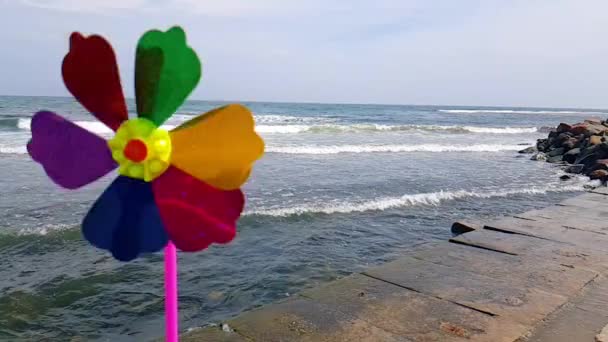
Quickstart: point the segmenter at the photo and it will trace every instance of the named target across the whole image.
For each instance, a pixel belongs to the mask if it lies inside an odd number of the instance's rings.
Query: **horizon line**
[[[189,99],[184,101],[184,103],[191,101],[208,102],[237,103],[247,102],[248,103],[266,103],[289,104],[310,104],[333,105],[351,105],[374,106],[401,106],[424,107],[445,107],[468,108],[506,108],[529,109],[557,109],[580,110],[597,110],[608,111],[608,108],[588,107],[557,107],[547,106],[495,105],[473,105],[451,104],[447,105],[439,104],[409,104],[387,103],[367,103],[345,102],[327,102],[305,101],[297,101],[293,102],[289,101],[276,101],[254,100],[233,100]],[[0,97],[25,97],[70,98],[77,102],[79,102],[72,96],[44,95],[10,95],[0,94]],[[135,100],[134,97],[125,97],[126,100]]]

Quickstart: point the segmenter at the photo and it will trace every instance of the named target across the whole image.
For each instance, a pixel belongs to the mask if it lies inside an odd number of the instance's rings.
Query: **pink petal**
[[[197,179],[175,167],[171,166],[165,173],[155,180],[152,185],[155,198],[163,222],[170,238],[179,249],[185,251],[196,251],[204,249],[212,243],[228,243],[236,236],[236,223],[244,207],[244,194],[239,190],[224,191],[215,188]]]

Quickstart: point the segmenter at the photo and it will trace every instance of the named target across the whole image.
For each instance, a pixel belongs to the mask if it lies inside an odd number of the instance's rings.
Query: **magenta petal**
[[[103,176],[117,167],[106,141],[102,138],[52,112],[42,111],[35,114],[31,122],[32,138],[27,146],[28,152],[33,159],[41,164],[50,178],[60,186],[70,189],[74,189],[88,184]]]
[[[236,224],[244,205],[244,196],[240,189],[227,191],[216,189],[175,167],[169,167],[163,174],[152,182],[154,196],[163,222],[170,239],[180,250],[188,252],[198,251],[208,247],[212,243],[228,243],[236,236]]]

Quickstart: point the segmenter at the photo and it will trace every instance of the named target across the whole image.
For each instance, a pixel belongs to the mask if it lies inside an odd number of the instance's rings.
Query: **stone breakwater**
[[[583,174],[593,179],[601,180],[605,184],[608,180],[608,121],[592,119],[588,119],[583,122],[571,125],[564,123],[560,123],[556,128],[551,131],[546,139],[538,139],[536,145],[519,151],[521,153],[533,153],[531,160],[546,161],[552,163],[564,165],[566,172],[576,174]]]

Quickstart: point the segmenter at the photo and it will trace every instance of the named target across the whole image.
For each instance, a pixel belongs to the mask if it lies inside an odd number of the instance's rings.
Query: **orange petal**
[[[264,141],[254,132],[254,122],[252,114],[245,106],[233,104],[215,109],[183,124],[170,132],[173,149],[171,159],[172,164],[195,177],[219,189],[230,190],[239,188],[247,179],[251,170],[253,163],[262,156],[264,149]]]

